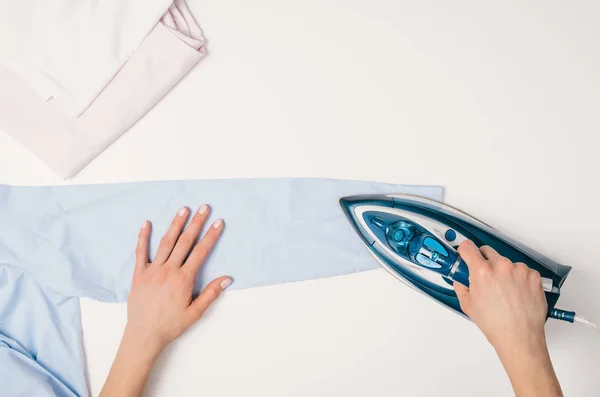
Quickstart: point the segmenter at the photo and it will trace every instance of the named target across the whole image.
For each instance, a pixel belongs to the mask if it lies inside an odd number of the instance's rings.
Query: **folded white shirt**
[[[54,29],[45,21],[46,32],[37,28],[34,35],[29,35],[29,42],[35,42],[34,49],[0,63],[0,128],[11,135],[39,157],[63,178],[71,177],[121,135],[161,99],[204,55],[202,34],[184,0],[120,1],[75,1],[63,0],[50,2],[25,0],[31,6],[46,10],[48,19],[58,26]]]

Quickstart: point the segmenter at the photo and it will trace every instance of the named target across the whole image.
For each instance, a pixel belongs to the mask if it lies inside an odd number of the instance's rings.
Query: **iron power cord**
[[[548,317],[564,321],[571,322],[569,323],[577,322],[585,325],[591,328],[600,335],[600,325],[594,323],[587,319],[576,314],[575,312],[553,308],[548,312]]]

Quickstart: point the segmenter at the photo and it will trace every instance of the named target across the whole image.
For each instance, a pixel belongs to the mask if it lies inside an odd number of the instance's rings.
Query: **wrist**
[[[166,346],[156,338],[141,332],[139,332],[128,324],[125,329],[119,350],[125,351],[128,356],[136,356],[141,360],[153,363],[164,348]]]
[[[514,338],[507,337],[493,344],[493,346],[501,360],[519,359],[522,357],[544,357],[548,355],[548,352],[545,335],[543,331],[538,333],[529,333],[522,337]]]
[[[542,371],[552,367],[551,361],[546,343],[545,334],[530,334],[525,338],[513,341],[508,341],[498,346],[494,346],[498,356],[511,380],[516,377],[523,377],[528,378],[535,375],[536,371]]]

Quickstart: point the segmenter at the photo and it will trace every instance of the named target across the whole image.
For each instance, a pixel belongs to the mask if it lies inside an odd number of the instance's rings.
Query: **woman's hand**
[[[140,396],[149,373],[157,357],[164,347],[183,333],[190,325],[199,320],[205,311],[232,282],[230,277],[221,277],[212,281],[197,298],[193,297],[194,282],[198,271],[205,261],[223,230],[223,220],[218,220],[213,223],[200,241],[195,243],[209,214],[209,206],[203,205],[194,215],[188,227],[183,230],[189,215],[189,210],[185,207],[180,209],[159,246],[154,260],[151,264],[148,259],[149,240],[151,227],[149,222],[144,222],[138,237],[136,252],[136,262],[127,306],[128,320],[117,356],[101,393],[100,397],[119,396]]]
[[[484,246],[479,249],[470,241],[464,241],[459,248],[459,253],[469,268],[470,289],[465,288],[461,284],[455,287],[462,309],[478,326],[493,346],[500,351],[512,348],[524,349],[527,345],[545,340],[544,328],[547,311],[547,304],[544,294],[540,274],[521,263],[514,264],[508,259],[499,255],[492,247]]]
[[[128,318],[126,333],[147,346],[160,350],[184,332],[190,325],[199,320],[205,311],[224,289],[231,284],[231,278],[223,277],[213,280],[196,299],[192,297],[196,274],[206,259],[223,230],[223,220],[218,220],[212,224],[200,241],[195,244],[209,213],[209,206],[203,205],[194,215],[188,227],[182,232],[189,215],[188,208],[181,208],[159,245],[154,261],[149,264],[148,257],[148,245],[150,233],[150,222],[144,222],[138,238],[136,253],[136,263],[128,301]]]
[[[545,298],[540,274],[521,263],[513,263],[488,246],[477,248],[473,242],[465,241],[458,248],[459,253],[469,268],[469,289],[455,282],[455,289],[462,309],[481,330],[495,349],[509,376],[517,397],[526,396],[562,397],[561,389],[553,369],[547,348],[544,328],[547,312],[547,303]]]

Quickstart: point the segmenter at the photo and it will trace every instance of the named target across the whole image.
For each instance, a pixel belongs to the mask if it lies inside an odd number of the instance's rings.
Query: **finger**
[[[470,310],[471,302],[471,298],[469,289],[459,283],[455,282],[453,285],[462,310],[467,315]]]
[[[471,274],[475,271],[487,266],[485,259],[478,248],[473,242],[469,240],[465,240],[460,244],[458,248],[458,252],[461,257],[467,265]]]
[[[180,267],[190,252],[209,214],[209,209],[207,205],[202,205],[193,217],[189,225],[188,226],[179,237],[175,246],[168,260],[171,265],[175,267]]]
[[[138,239],[135,254],[136,259],[135,264],[134,274],[138,274],[142,271],[146,269],[148,262],[148,252],[150,231],[151,227],[149,222],[147,220],[143,221],[141,229],[138,235]]]
[[[224,225],[223,220],[219,219],[213,223],[201,240],[196,244],[183,267],[189,271],[195,276],[198,271],[207,258],[222,232]]]
[[[480,251],[482,255],[485,259],[493,262],[501,258],[501,255],[493,248],[487,245],[480,247]]]
[[[164,264],[169,257],[186,222],[188,213],[188,208],[182,207],[178,212],[171,224],[167,232],[161,240],[153,263],[160,265]]]
[[[532,270],[525,264],[521,262],[518,262],[514,264],[511,263],[514,269],[516,275],[523,281],[525,281],[529,276],[530,278],[531,274]],[[535,270],[532,271],[535,272]]]
[[[543,290],[543,285],[542,278],[539,272],[535,270],[529,268],[528,277],[531,281],[532,285],[537,286],[541,285]]]
[[[206,286],[202,293],[195,299],[191,303],[186,312],[186,320],[187,326],[189,326],[200,319],[204,313],[210,306],[220,295],[222,291],[232,284],[232,278],[224,276],[214,280]]]

